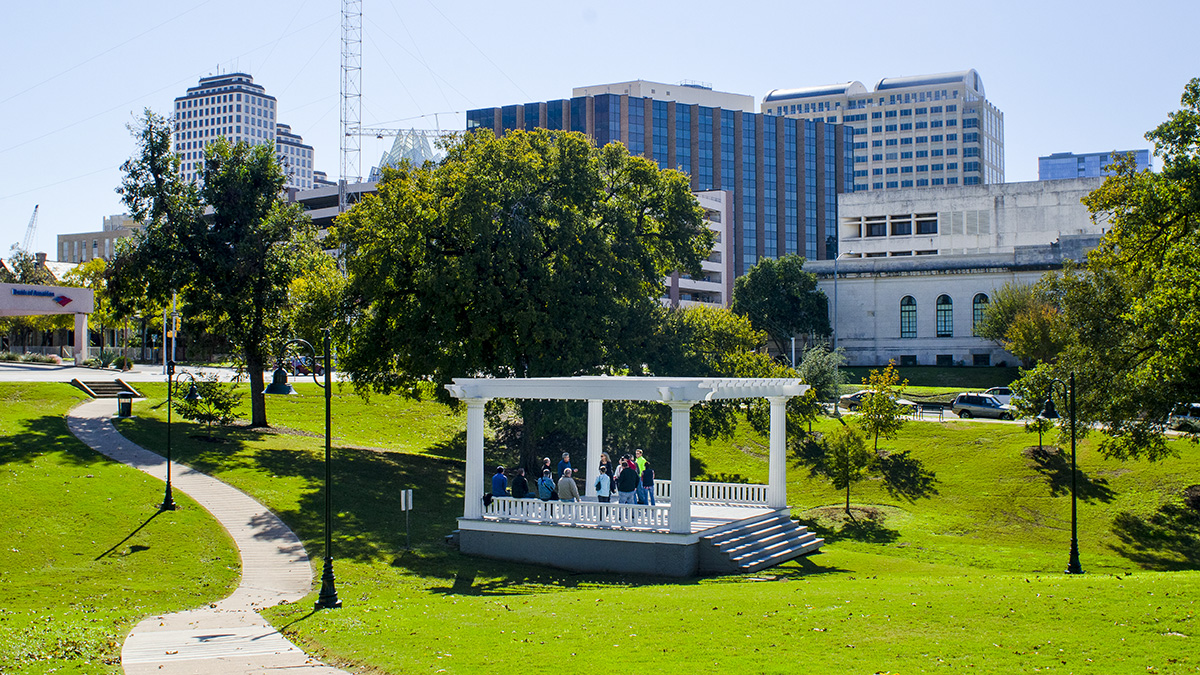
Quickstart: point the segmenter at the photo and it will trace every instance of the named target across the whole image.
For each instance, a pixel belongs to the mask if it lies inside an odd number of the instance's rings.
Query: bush
[[[21,360],[20,355],[9,351],[0,352],[0,362],[17,362]]]
[[[119,356],[115,350],[106,349],[102,348],[99,355],[99,359],[100,367],[105,368],[109,368]]]
[[[113,362],[113,367],[117,368],[123,371],[127,371],[132,369],[133,363],[131,359],[123,355],[117,357]]]
[[[97,368],[101,367],[101,363],[99,359],[95,357],[87,357],[80,365],[84,367],[93,368]]]
[[[32,363],[56,363],[56,357],[52,355],[30,353],[26,353],[21,360]]]
[[[203,399],[192,403],[183,398],[188,389],[179,390],[183,387],[190,387],[190,381],[185,378],[176,380],[174,395],[174,408],[185,419],[206,424],[211,427],[213,423],[224,425],[231,424],[236,418],[234,411],[241,401],[243,394],[236,392],[234,383],[221,383],[217,375],[198,372],[194,383]]]

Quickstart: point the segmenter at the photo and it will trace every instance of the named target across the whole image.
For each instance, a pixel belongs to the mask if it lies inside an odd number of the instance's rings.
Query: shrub
[[[99,355],[99,359],[100,367],[107,368],[111,366],[117,358],[119,354],[114,350],[106,349],[102,348]]]
[[[4,352],[0,352],[0,362],[17,362],[21,360],[21,356],[17,354],[10,351],[6,351]]]
[[[190,382],[185,377],[176,381],[174,395],[174,408],[184,419],[205,424],[211,427],[213,423],[228,425],[236,419],[234,409],[240,404],[243,394],[236,392],[234,383],[220,383],[217,373],[209,374],[198,372],[196,376],[196,386],[203,399],[192,403],[183,398],[188,389],[179,390],[183,387],[190,387]]]
[[[93,368],[98,368],[102,366],[99,359],[95,357],[88,357],[80,364],[84,367]]]
[[[113,362],[113,367],[117,368],[124,371],[131,370],[133,366],[132,360],[126,356],[122,355],[117,357]]]
[[[55,363],[55,356],[51,355],[32,353],[26,353],[21,360],[32,363]]]

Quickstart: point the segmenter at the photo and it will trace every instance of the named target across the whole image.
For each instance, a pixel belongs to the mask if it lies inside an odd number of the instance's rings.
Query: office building
[[[221,136],[232,142],[244,142],[254,145],[272,144],[288,178],[285,187],[308,189],[314,186],[312,146],[304,144],[300,136],[291,132],[290,127],[277,122],[277,100],[245,73],[231,73],[201,78],[197,86],[190,87],[185,95],[174,99],[174,149],[182,158],[181,172],[185,179],[193,182],[201,179],[205,147]]]
[[[813,261],[835,255],[837,194],[852,187],[851,130],[839,124],[799,119],[624,94],[606,93],[551,101],[473,110],[467,112],[467,131],[489,129],[499,135],[511,130],[543,128],[583,132],[598,145],[621,141],[632,154],[645,156],[665,168],[676,168],[690,175],[692,192],[725,191],[727,195],[722,284],[726,287],[763,257],[777,258],[787,254],[800,254]]]
[[[709,83],[685,80],[675,84],[671,84],[641,80],[572,88],[572,97],[596,96],[602,94],[615,94],[656,100],[698,105],[729,110],[755,112],[754,96],[727,92],[715,91]]]
[[[974,69],[954,73],[881,79],[870,91],[859,81],[794,89],[776,89],[766,94],[760,109],[767,114],[844,124],[853,129],[853,191],[1004,183],[1004,137],[1003,114],[986,99],[983,81]]]
[[[839,221],[842,256],[836,261],[814,261],[805,267],[818,275],[818,285],[830,299],[831,318],[837,346],[844,349],[850,366],[878,366],[893,360],[900,365],[1017,365],[1016,359],[995,343],[973,334],[994,293],[1006,283],[1035,283],[1045,272],[1060,269],[1065,260],[1080,260],[1097,245],[1108,223],[1094,221],[1080,199],[1102,183],[1100,177],[1068,180],[1032,182],[844,194],[839,197]]]
[[[1115,156],[1133,154],[1136,162],[1136,170],[1140,172],[1151,168],[1150,153],[1148,149],[1127,151],[1086,153],[1056,153],[1038,158],[1038,168],[1039,180],[1056,180],[1089,177],[1099,177],[1111,175],[1105,168],[1114,161]]]
[[[118,241],[130,237],[143,226],[127,214],[117,214],[103,218],[101,231],[57,235],[57,251],[58,261],[64,263],[81,263],[95,258],[112,259],[116,251]]]

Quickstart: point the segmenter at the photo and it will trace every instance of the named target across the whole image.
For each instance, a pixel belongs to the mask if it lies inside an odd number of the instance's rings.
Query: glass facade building
[[[1090,153],[1055,153],[1038,159],[1039,180],[1055,180],[1088,177],[1101,177],[1111,175],[1105,168],[1120,155],[1134,154],[1137,171],[1151,169],[1149,149],[1140,150]]]
[[[599,94],[541,103],[470,110],[467,114],[467,131],[489,129],[498,135],[517,129],[544,128],[586,132],[598,145],[620,141],[633,153],[650,159],[663,168],[675,168],[689,175],[693,192],[724,191],[730,194],[729,222],[723,228],[730,240],[726,258],[729,278],[743,274],[761,258],[797,254],[812,260],[836,257],[837,193],[853,191],[853,129],[839,124],[618,94]]]

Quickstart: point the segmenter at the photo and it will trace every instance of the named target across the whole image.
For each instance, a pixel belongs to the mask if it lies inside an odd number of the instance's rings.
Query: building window
[[[900,303],[900,324],[901,338],[917,338],[917,307],[915,299],[911,296],[905,296]]]
[[[952,299],[947,295],[941,295],[937,298],[936,305],[936,333],[937,337],[953,337],[953,331]]]
[[[979,327],[983,322],[985,313],[989,302],[989,297],[985,294],[981,293],[976,295],[973,300],[973,332],[977,331]]]

